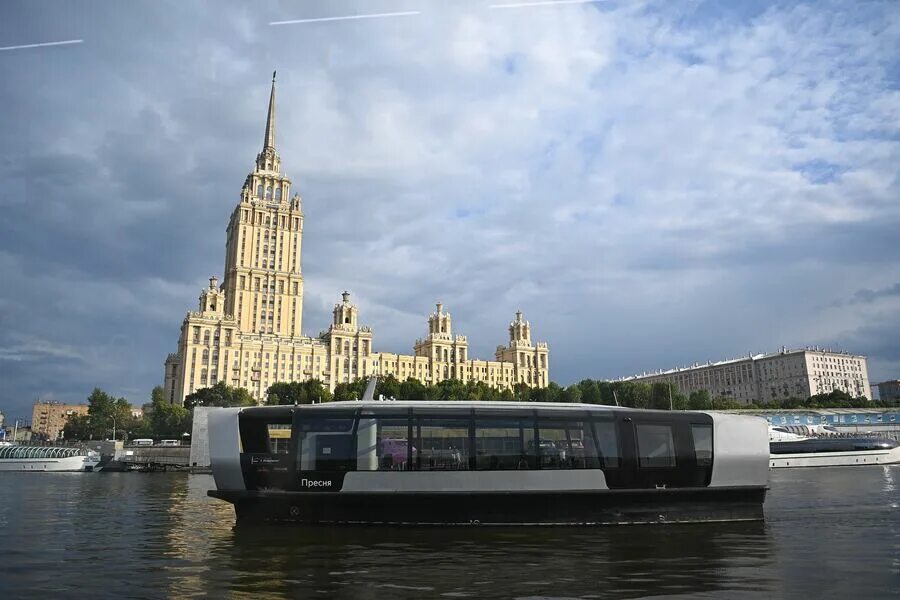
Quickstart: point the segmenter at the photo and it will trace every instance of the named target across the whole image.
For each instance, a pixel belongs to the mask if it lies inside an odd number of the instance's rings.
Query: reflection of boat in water
[[[453,524],[457,525],[594,524],[762,520],[767,477],[768,450],[765,420],[754,417],[696,412],[656,411],[578,404],[454,402],[396,402],[352,401],[316,405],[209,409],[210,456],[217,489],[209,494],[234,504],[238,522],[281,521],[316,524]],[[290,444],[273,444],[273,431],[281,431],[291,429]]]
[[[0,471],[35,472],[87,472],[99,470],[100,455],[95,452],[79,448],[40,446],[30,446],[9,445],[0,448]]]
[[[770,468],[875,465],[900,463],[900,443],[892,439],[870,435],[854,435],[850,436],[840,433],[836,428],[825,426],[786,426],[770,428]]]

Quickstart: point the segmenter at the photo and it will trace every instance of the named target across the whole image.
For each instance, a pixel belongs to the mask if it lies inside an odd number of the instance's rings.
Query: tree
[[[86,440],[93,437],[93,431],[91,428],[91,421],[88,415],[72,415],[66,422],[63,432],[64,439],[69,440]]]
[[[233,407],[240,406],[252,406],[257,404],[246,389],[237,387],[228,386],[223,380],[210,387],[200,389],[186,397],[184,403],[184,407],[189,410],[197,406]]]
[[[672,389],[673,385],[667,382],[656,382],[651,384],[650,401],[649,408],[660,410],[668,410],[673,402],[673,398],[674,390]]]
[[[71,440],[102,439],[111,437],[115,429],[117,439],[120,432],[133,428],[135,420],[132,414],[132,407],[125,398],[115,398],[99,388],[95,388],[88,397],[88,410],[87,415],[74,415],[67,420],[64,430],[64,439]]]
[[[580,387],[576,384],[567,387],[563,392],[563,401],[571,403],[582,403],[582,391]]]
[[[180,439],[184,433],[190,433],[192,428],[192,416],[190,411],[183,407],[178,405],[163,401],[159,403],[155,402],[149,418],[149,427],[154,437],[159,438]]]
[[[419,381],[411,377],[410,376],[407,380],[401,383],[399,389],[399,395],[398,399],[403,400],[421,400],[425,398],[425,385]]]
[[[378,379],[375,392],[375,397],[383,396],[386,398],[402,399],[400,395],[400,382],[392,375],[388,375]]]
[[[288,405],[313,404],[331,401],[331,394],[319,379],[311,379],[301,382],[281,382],[273,384],[266,391],[267,396],[266,405]]]
[[[582,402],[590,404],[602,404],[602,397],[599,388],[594,380],[586,379],[579,382],[578,385],[581,389]]]
[[[155,386],[151,392],[151,399],[150,404],[155,405],[164,403],[168,402],[165,393],[163,386]]]
[[[688,408],[691,410],[710,410],[712,407],[712,401],[708,390],[703,389],[691,392],[688,402]]]

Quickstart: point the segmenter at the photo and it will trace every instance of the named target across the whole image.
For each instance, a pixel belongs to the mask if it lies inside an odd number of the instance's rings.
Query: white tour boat
[[[100,454],[80,448],[41,446],[10,445],[0,447],[0,471],[37,472],[82,472],[99,470]]]
[[[838,433],[836,429],[824,426],[789,426],[785,427],[770,427],[770,468],[882,465],[900,463],[900,442],[887,438],[864,434],[849,436]]]

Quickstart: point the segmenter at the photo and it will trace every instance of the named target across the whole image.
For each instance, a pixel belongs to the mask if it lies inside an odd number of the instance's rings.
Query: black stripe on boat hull
[[[735,521],[762,520],[766,489],[762,487],[543,492],[439,493],[340,493],[256,491],[210,491],[208,495],[234,503],[238,523],[287,522],[302,524],[466,525],[582,525]]]

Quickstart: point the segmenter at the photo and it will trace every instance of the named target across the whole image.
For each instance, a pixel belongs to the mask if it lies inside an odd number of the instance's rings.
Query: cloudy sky
[[[283,164],[304,200],[305,333],[313,335],[328,326],[332,304],[348,288],[375,332],[375,349],[409,353],[437,299],[453,313],[455,332],[468,334],[473,356],[491,357],[517,308],[531,320],[535,336],[551,346],[551,379],[563,384],[813,343],[867,354],[872,380],[900,377],[900,9],[897,2],[617,1],[528,5],[510,0],[303,0],[247,3],[6,0],[0,10],[0,408],[8,417],[27,416],[36,398],[81,402],[95,385],[140,404],[162,379],[165,355],[175,350],[180,323],[210,275],[222,273],[225,225],[262,141],[271,72],[278,69],[278,144]],[[81,43],[23,48],[18,46],[71,40]],[[315,20],[389,13],[378,18]]]

